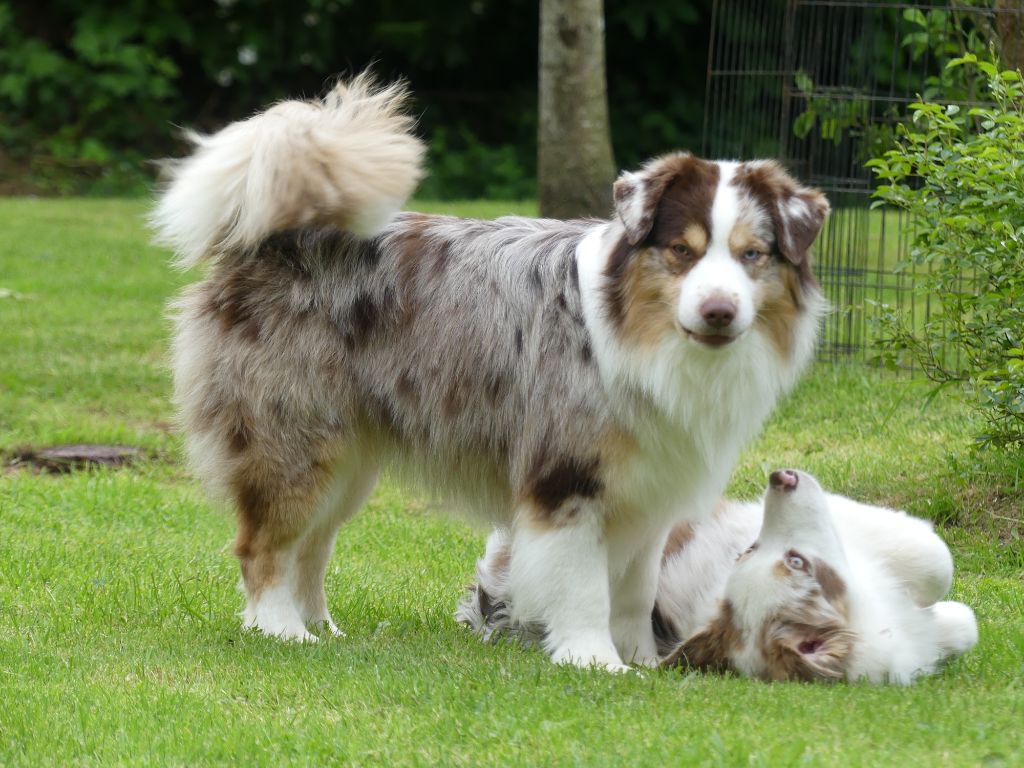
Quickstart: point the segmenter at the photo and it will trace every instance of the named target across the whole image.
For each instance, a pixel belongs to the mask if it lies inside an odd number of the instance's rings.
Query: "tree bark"
[[[612,208],[612,186],[615,170],[610,137],[605,69],[603,1],[599,0],[541,0],[540,29],[538,158],[539,203],[541,216],[559,218],[610,215]]]
[[[1024,2],[1020,0],[997,0],[995,7],[997,32],[1000,38],[1000,51],[1003,65],[1011,69],[1021,69],[1024,65],[1024,20],[1021,15],[1024,11]]]

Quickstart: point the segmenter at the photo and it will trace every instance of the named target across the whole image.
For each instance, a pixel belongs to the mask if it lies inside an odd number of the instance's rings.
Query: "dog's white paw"
[[[266,636],[289,642],[306,643],[314,643],[319,642],[319,638],[307,630],[305,626],[297,627],[274,627],[270,628],[262,626],[256,623],[248,623],[244,625],[246,629],[258,632]]]

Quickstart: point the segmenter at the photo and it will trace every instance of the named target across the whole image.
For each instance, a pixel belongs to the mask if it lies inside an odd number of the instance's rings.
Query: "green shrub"
[[[986,76],[991,106],[968,109],[928,102],[913,104],[913,123],[899,127],[895,147],[870,162],[880,182],[877,205],[891,204],[907,211],[915,231],[908,262],[897,268],[904,269],[912,263],[926,266],[916,277],[915,290],[932,298],[932,312],[928,321],[915,323],[908,313],[886,308],[881,320],[888,337],[883,355],[891,364],[906,353],[939,385],[964,384],[987,421],[987,431],[978,437],[980,444],[1024,449],[1024,150],[1024,89],[1019,71],[1000,71],[996,65],[970,54],[950,63],[950,67],[975,66]]]

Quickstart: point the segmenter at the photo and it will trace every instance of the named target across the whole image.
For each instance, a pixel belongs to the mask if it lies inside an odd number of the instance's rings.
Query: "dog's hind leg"
[[[343,634],[334,623],[328,610],[324,585],[326,569],[332,552],[338,528],[361,508],[374,487],[378,473],[376,467],[344,466],[333,479],[329,491],[319,504],[313,519],[299,539],[296,552],[298,608],[306,625],[324,629],[337,636]]]
[[[307,622],[316,622],[336,631],[327,609],[323,586],[324,575],[338,525],[356,512],[372,488],[377,471],[360,466],[313,460],[304,468],[286,467],[279,464],[247,464],[237,473],[234,488],[240,521],[235,551],[239,559],[247,605],[243,616],[245,625],[280,638],[310,641],[316,638],[307,629]]]

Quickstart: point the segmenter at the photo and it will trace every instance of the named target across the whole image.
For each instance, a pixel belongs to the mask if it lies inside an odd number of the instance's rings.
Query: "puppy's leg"
[[[973,611],[967,606],[958,602],[945,601],[935,603],[929,609],[937,627],[935,634],[938,639],[944,658],[955,656],[966,652],[976,645],[978,638],[977,622]]]
[[[649,541],[645,542],[629,561],[617,579],[613,579],[611,598],[611,631],[616,647],[626,662],[656,667],[659,661],[651,617],[657,590],[665,535],[656,535]]]
[[[536,520],[531,510],[520,510],[513,536],[509,574],[509,592],[512,602],[513,619],[518,622],[542,624],[547,630],[544,646],[556,663],[568,663],[580,666],[598,666],[614,671],[626,670],[612,640],[610,629],[610,602],[607,549],[604,541],[602,520],[597,503],[578,502],[571,519],[554,525]]]
[[[298,608],[306,625],[325,629],[335,636],[343,636],[329,614],[324,587],[325,574],[339,527],[362,507],[375,486],[378,473],[376,467],[344,466],[332,480],[330,489],[318,505],[315,515],[296,543],[296,583]]]
[[[894,514],[889,520],[889,529],[878,545],[886,557],[890,569],[905,585],[912,598],[920,606],[932,605],[947,594],[952,584],[954,567],[951,554],[947,546],[929,524],[922,520],[902,514]]]
[[[887,570],[903,584],[914,601],[920,606],[929,606],[942,599],[951,587],[953,575],[953,562],[949,549],[934,530],[931,523],[903,512],[856,502],[846,497],[829,494],[829,506],[843,533],[853,543],[881,558]]]

